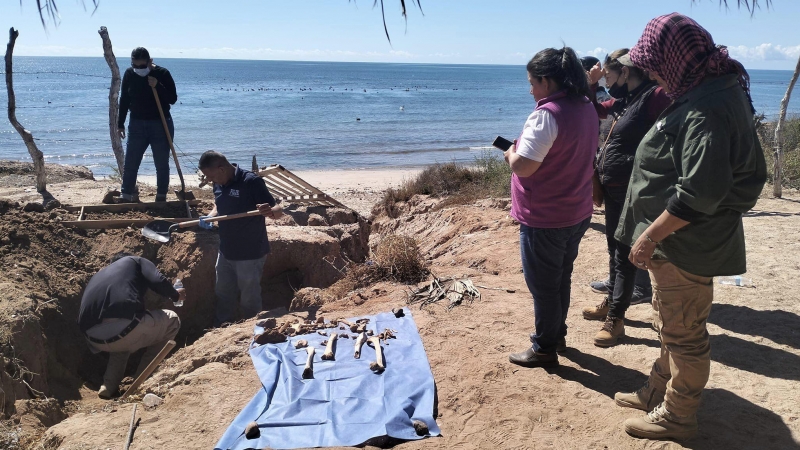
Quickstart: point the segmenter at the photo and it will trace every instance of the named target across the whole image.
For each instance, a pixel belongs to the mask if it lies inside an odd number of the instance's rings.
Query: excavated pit
[[[170,302],[151,293],[146,298],[146,308],[174,309],[181,316],[182,328],[176,339],[180,347],[190,345],[211,327],[215,302],[214,290],[215,266],[219,243],[216,231],[191,230],[173,234],[170,243],[162,244],[145,239],[138,229],[83,230],[62,225],[73,217],[62,208],[40,213],[23,211],[24,205],[0,199],[0,291],[0,300],[0,448],[23,448],[26,440],[67,417],[71,402],[82,400],[81,386],[95,389],[99,386],[107,359],[107,354],[91,354],[76,324],[82,291],[92,275],[106,265],[110,257],[121,250],[151,259],[167,277],[181,277],[187,290],[187,300],[181,308],[174,308]],[[342,277],[342,269],[349,261],[362,262],[367,258],[370,223],[352,211],[339,208],[289,206],[285,217],[267,227],[272,250],[265,265],[262,283],[263,309],[289,307],[295,292],[304,287],[326,288]],[[134,355],[128,366],[130,371],[134,369],[138,355]]]

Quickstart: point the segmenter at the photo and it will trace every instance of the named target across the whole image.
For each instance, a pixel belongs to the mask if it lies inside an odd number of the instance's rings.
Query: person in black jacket
[[[77,324],[86,337],[90,348],[95,354],[104,351],[111,353],[104,377],[104,381],[98,393],[101,398],[107,399],[116,395],[126,367],[129,354],[143,347],[148,347],[136,371],[137,377],[167,343],[177,335],[180,327],[180,320],[175,312],[168,310],[145,310],[144,295],[150,289],[163,296],[177,301],[185,299],[184,289],[176,290],[170,281],[160,273],[152,262],[144,258],[123,253],[112,256],[112,263],[95,274],[90,280],[83,294]]]
[[[169,169],[170,147],[153,92],[153,87],[157,91],[160,102],[170,133],[170,137],[174,136],[174,128],[169,106],[175,104],[178,98],[174,81],[169,71],[165,68],[156,66],[145,48],[137,47],[131,54],[131,67],[126,70],[123,76],[119,106],[118,128],[121,138],[125,138],[125,121],[129,110],[131,118],[128,127],[128,137],[122,179],[121,197],[124,202],[138,201],[136,183],[139,168],[146,149],[150,145],[156,169],[157,183],[156,201],[165,201],[169,183]]]
[[[594,198],[595,204],[605,203],[606,232],[609,254],[609,283],[601,282],[592,283],[592,289],[599,291],[593,284],[602,284],[609,293],[601,304],[583,309],[584,318],[590,320],[601,320],[605,322],[594,340],[595,345],[605,347],[616,345],[624,335],[624,315],[632,301],[636,285],[637,268],[627,259],[631,249],[614,238],[621,215],[633,169],[635,155],[640,142],[662,112],[671,102],[664,91],[643,71],[633,66],[628,57],[628,49],[620,49],[611,53],[606,59],[604,70],[597,65],[589,73],[589,82],[595,82],[604,74],[612,99],[601,103],[593,102],[601,120],[611,115],[614,119],[609,134],[599,152],[596,164],[595,177],[601,188],[602,198]],[[649,290],[649,280],[645,279],[645,288]]]

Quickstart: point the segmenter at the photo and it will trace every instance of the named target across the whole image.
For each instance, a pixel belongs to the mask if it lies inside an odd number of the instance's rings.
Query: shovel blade
[[[170,236],[171,228],[175,223],[163,220],[156,220],[147,224],[142,230],[142,235],[153,240],[164,243],[169,242]]]
[[[175,190],[174,192],[179,200],[182,201],[186,201],[195,200],[195,196],[191,190],[187,191],[185,191]]]

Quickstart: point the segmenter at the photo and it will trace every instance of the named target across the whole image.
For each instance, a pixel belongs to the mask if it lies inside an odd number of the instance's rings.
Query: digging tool
[[[124,450],[129,450],[132,440],[133,436],[136,413],[138,404],[134,404],[132,413],[131,420],[127,436],[125,442]]]
[[[157,355],[148,365],[144,370],[134,381],[131,385],[119,399],[123,400],[135,392],[138,388],[152,373],[172,349],[175,347],[176,343],[174,340],[169,340]]]
[[[169,242],[171,233],[180,228],[184,228],[196,226],[200,223],[200,220],[194,220],[177,223],[164,220],[156,220],[146,224],[142,231],[142,235],[153,240],[164,243]],[[211,217],[203,220],[209,223],[242,218],[262,215],[259,210],[255,210],[247,212],[235,214]]]
[[[173,143],[171,134],[169,130],[156,88],[151,86],[155,99],[156,103],[167,138],[176,167],[177,172],[179,176],[181,187],[181,191],[174,191],[179,200],[184,201],[192,200],[196,199],[191,190],[186,192],[184,180],[177,155]]]

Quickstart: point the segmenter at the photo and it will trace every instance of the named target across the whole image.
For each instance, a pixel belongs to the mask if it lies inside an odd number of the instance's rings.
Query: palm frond
[[[38,9],[40,18],[43,28],[47,29],[47,25],[48,21],[57,26],[60,24],[60,16],[56,0],[36,0],[36,4]],[[90,0],[93,6],[92,16],[96,12],[99,5],[100,0]],[[86,9],[86,0],[80,0],[85,11]],[[20,4],[22,4],[24,0],[20,0]]]
[[[752,18],[755,13],[757,9],[761,9],[762,4],[768,9],[772,7],[772,0],[736,0],[737,7],[741,9],[744,6],[745,9],[750,12]],[[728,0],[719,0],[720,6],[724,6],[727,10],[729,7]],[[700,0],[692,0],[693,3],[699,3]]]

